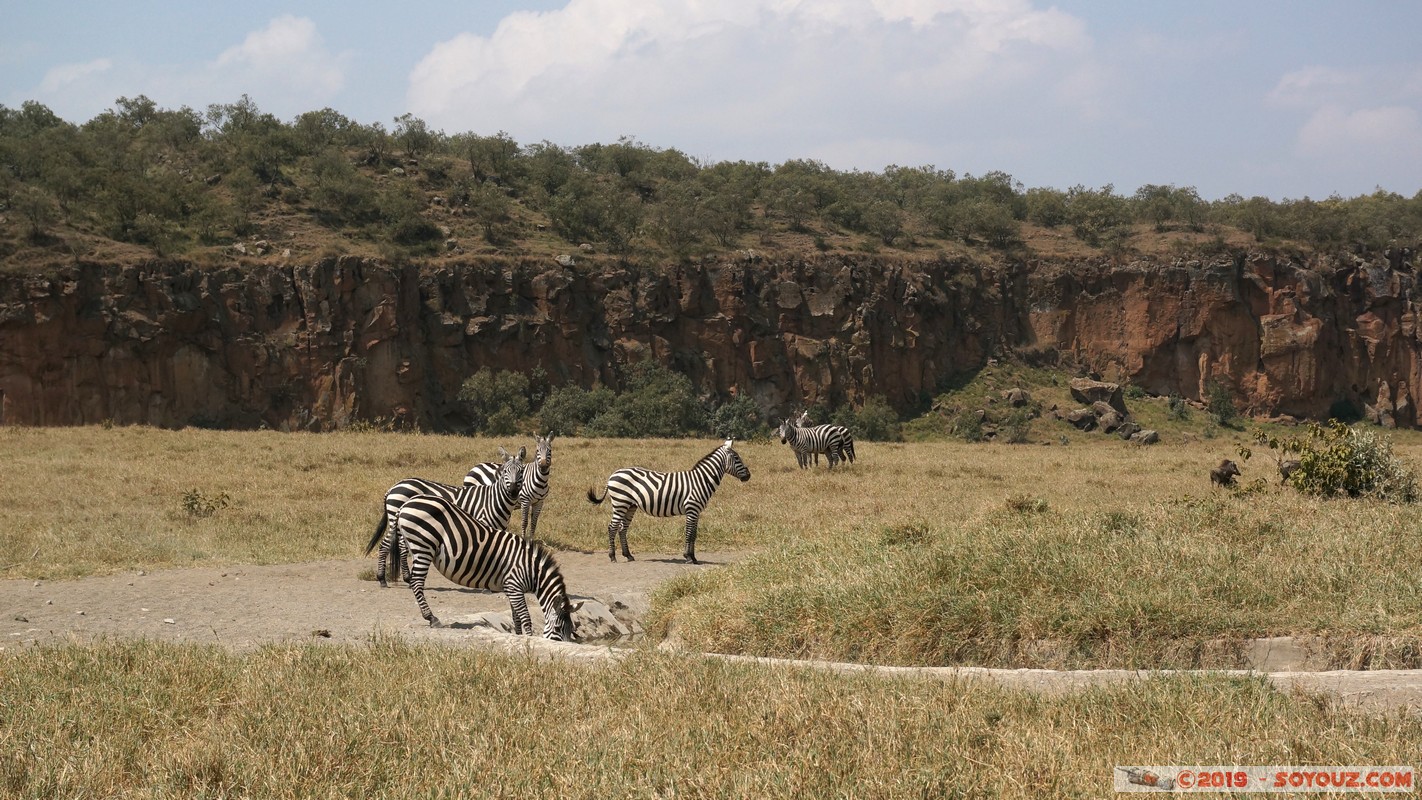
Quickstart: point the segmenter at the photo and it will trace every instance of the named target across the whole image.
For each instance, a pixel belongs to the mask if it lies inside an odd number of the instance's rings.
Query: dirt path
[[[394,634],[409,640],[462,645],[475,644],[544,656],[594,661],[622,657],[626,651],[603,646],[567,645],[501,633],[496,624],[509,608],[501,594],[472,592],[432,574],[426,594],[437,615],[449,626],[431,630],[420,617],[411,594],[403,585],[382,590],[375,582],[357,578],[374,564],[372,558],[271,566],[204,567],[128,573],[69,581],[0,580],[0,650],[36,643],[140,637],[165,641],[215,643],[239,649],[280,642],[366,642],[374,635]],[[609,563],[604,554],[562,553],[558,557],[575,598],[593,598],[627,620],[643,612],[651,587],[672,577],[734,561],[735,554],[703,554],[703,565],[689,565],[670,555],[646,554],[633,563]],[[1422,670],[1226,673],[1240,675],[1263,674],[1280,689],[1325,693],[1365,709],[1422,711]],[[1044,692],[1133,680],[1154,673],[1149,671],[881,667],[838,663],[716,656],[768,664],[941,679],[983,679]]]

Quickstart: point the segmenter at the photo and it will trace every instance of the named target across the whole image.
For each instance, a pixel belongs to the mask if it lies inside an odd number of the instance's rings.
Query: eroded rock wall
[[[456,398],[461,382],[480,368],[545,371],[553,384],[618,385],[621,367],[651,357],[685,372],[708,397],[747,394],[777,413],[800,404],[857,402],[880,393],[905,410],[936,392],[945,380],[1013,350],[1044,352],[1156,393],[1201,398],[1210,380],[1224,381],[1252,413],[1319,417],[1343,400],[1401,425],[1416,425],[1414,392],[1419,385],[1415,284],[1407,254],[1319,265],[1241,254],[1200,261],[982,265],[834,256],[774,262],[743,252],[695,264],[647,267],[612,264],[563,266],[531,260],[485,261],[431,270],[343,258],[305,265],[204,269],[174,263],[122,268],[85,263],[42,275],[0,275],[0,423],[38,425],[115,423],[328,429],[359,419],[391,418],[439,431],[464,424]]]

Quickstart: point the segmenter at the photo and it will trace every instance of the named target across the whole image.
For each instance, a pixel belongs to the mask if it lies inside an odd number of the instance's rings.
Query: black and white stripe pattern
[[[540,545],[501,528],[477,520],[443,497],[421,496],[410,500],[398,511],[397,524],[401,540],[410,562],[410,586],[422,616],[435,628],[442,624],[432,612],[424,596],[424,585],[431,565],[453,583],[472,588],[503,591],[510,603],[515,631],[519,635],[533,633],[525,595],[531,593],[537,597],[544,619],[543,637],[556,640],[577,641],[571,616],[577,608],[570,605],[565,581],[551,553]]]
[[[535,456],[533,461],[525,466],[522,489],[518,498],[522,513],[522,529],[524,537],[535,538],[538,519],[548,492],[552,458],[552,441],[555,435],[551,432],[545,437],[535,437]],[[493,463],[475,465],[464,478],[465,486],[493,483],[498,464]]]
[[[380,545],[376,573],[381,586],[387,587],[387,565],[393,553],[401,553],[402,572],[408,579],[409,567],[397,543],[399,535],[396,519],[401,508],[412,498],[423,495],[440,497],[454,504],[478,520],[500,528],[508,527],[512,509],[521,491],[524,472],[522,460],[526,453],[524,448],[514,455],[500,447],[501,462],[496,462],[498,470],[490,484],[459,487],[419,478],[406,479],[392,486],[385,495],[384,506],[385,511],[365,552],[368,556],[378,540]]]
[[[724,474],[730,473],[744,482],[750,480],[750,472],[734,449],[732,440],[727,440],[724,444],[704,457],[689,470],[680,472],[659,472],[637,467],[619,469],[609,476],[604,496],[600,499],[592,486],[586,495],[591,503],[599,504],[610,497],[614,513],[608,529],[610,559],[616,562],[615,545],[619,533],[623,557],[628,561],[634,560],[627,543],[627,530],[637,509],[658,517],[685,515],[684,559],[692,563],[698,563],[694,553],[699,517],[718,487]]]
[[[803,469],[808,466],[813,456],[817,465],[819,453],[827,455],[830,470],[840,461],[841,441],[833,436],[830,426],[819,426],[815,428],[803,428],[788,419],[780,424],[778,432],[782,443],[790,445],[795,455],[798,466]]]
[[[854,438],[846,426],[829,424],[814,426],[809,425],[808,410],[802,413],[793,425],[806,432],[813,437],[826,439],[829,450],[823,451],[829,460],[831,469],[839,461],[855,462]],[[813,465],[818,466],[819,461],[818,456],[820,451],[810,451],[803,460],[797,452],[797,460],[802,468],[806,466],[809,460],[809,456],[813,456]],[[782,433],[782,442],[787,441]]]

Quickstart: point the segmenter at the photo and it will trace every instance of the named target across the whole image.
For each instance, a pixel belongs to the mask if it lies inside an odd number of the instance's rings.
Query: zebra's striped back
[[[437,496],[421,496],[409,500],[399,512],[397,524],[411,563],[411,587],[422,614],[434,627],[440,624],[429,608],[423,593],[424,580],[431,565],[453,583],[468,587],[503,591],[509,598],[517,634],[533,632],[524,596],[530,592],[537,597],[544,616],[544,636],[553,640],[576,641],[566,585],[552,554],[539,544],[475,519],[450,501]]]
[[[492,485],[495,481],[502,462],[483,462],[473,466],[463,479],[463,486],[482,485]]]

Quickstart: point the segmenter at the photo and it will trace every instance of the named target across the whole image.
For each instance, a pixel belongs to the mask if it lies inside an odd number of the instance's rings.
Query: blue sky
[[[235,102],[243,93],[281,120],[328,106],[360,122],[385,124],[408,112],[449,133],[506,131],[521,143],[589,144],[631,136],[653,147],[674,147],[704,161],[816,159],[843,170],[930,164],[962,174],[1003,170],[1028,187],[1113,186],[1124,195],[1147,183],[1193,186],[1208,200],[1234,193],[1279,199],[1367,194],[1379,188],[1412,197],[1422,183],[1422,2],[1191,1],[1174,3],[1007,0],[584,0],[425,2],[401,6],[360,2],[122,3],[0,1],[0,105],[39,101],[71,121],[84,122],[126,96],[146,95],[166,108]]]

